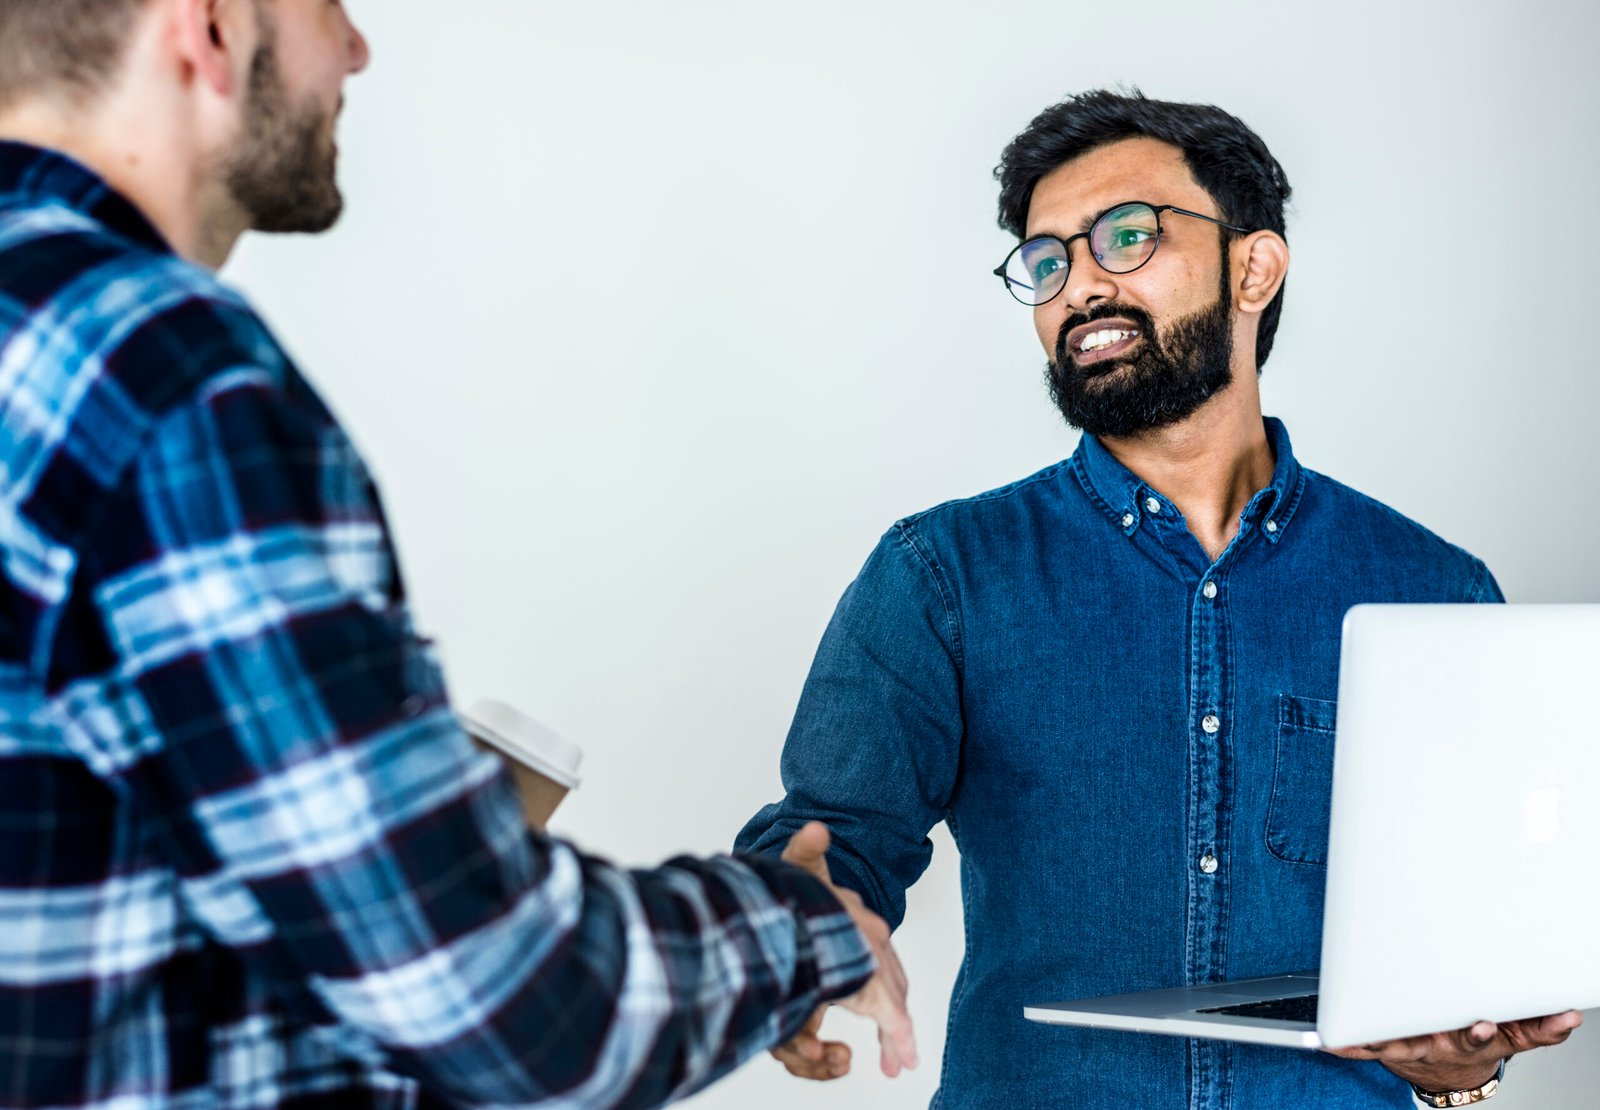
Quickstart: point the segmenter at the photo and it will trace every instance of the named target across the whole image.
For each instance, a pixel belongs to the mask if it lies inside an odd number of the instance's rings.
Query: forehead
[[[1064,237],[1084,229],[1081,225],[1120,201],[1139,200],[1158,205],[1173,204],[1210,214],[1216,206],[1194,179],[1179,147],[1143,136],[1119,140],[1096,148],[1052,170],[1039,181],[1032,194],[1025,229],[1026,236],[1050,232]]]

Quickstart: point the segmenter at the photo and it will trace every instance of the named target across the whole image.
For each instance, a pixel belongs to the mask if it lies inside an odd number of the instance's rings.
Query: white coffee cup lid
[[[526,765],[569,789],[575,788],[579,783],[578,771],[582,760],[582,751],[579,746],[553,730],[505,703],[494,699],[480,699],[458,716],[464,728],[508,756]]]

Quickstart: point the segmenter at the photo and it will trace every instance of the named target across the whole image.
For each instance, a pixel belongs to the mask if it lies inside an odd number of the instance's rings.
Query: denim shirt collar
[[[1123,466],[1095,436],[1085,434],[1069,462],[1088,496],[1106,516],[1129,536],[1138,530],[1147,513],[1147,505],[1153,498],[1162,512],[1177,512],[1169,499]],[[1245,526],[1259,526],[1262,536],[1275,545],[1287,532],[1303,492],[1304,474],[1293,454],[1287,429],[1278,418],[1264,417],[1264,427],[1275,456],[1274,474],[1268,486],[1255,493],[1240,516]]]
[[[164,253],[172,253],[172,249],[163,236],[134,204],[82,164],[60,153],[13,141],[0,140],[0,208],[51,201],[68,206],[128,239]]]

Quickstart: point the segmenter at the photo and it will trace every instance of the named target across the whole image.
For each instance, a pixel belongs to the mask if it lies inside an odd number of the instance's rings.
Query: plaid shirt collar
[[[172,253],[172,249],[163,236],[137,207],[86,166],[63,154],[16,141],[0,140],[0,204],[27,204],[50,200],[64,204],[137,243],[165,253]]]

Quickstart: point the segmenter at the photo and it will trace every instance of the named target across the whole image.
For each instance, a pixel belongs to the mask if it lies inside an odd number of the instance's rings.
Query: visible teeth
[[[1107,329],[1088,334],[1080,340],[1078,348],[1080,352],[1089,352],[1137,335],[1136,331]]]

